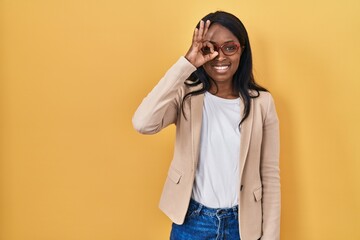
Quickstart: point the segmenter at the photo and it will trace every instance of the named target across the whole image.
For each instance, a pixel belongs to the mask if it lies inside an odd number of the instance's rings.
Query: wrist
[[[187,53],[184,57],[186,60],[194,66],[196,67],[193,61],[192,60],[188,55]]]

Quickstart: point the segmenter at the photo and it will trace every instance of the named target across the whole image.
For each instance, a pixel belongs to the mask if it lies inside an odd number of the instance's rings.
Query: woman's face
[[[210,77],[212,79],[218,84],[232,84],[232,80],[234,75],[238,68],[240,61],[242,46],[240,46],[235,54],[228,56],[224,54],[222,50],[218,49],[218,56],[214,59],[204,64],[203,67],[206,72]],[[209,29],[204,39],[218,46],[222,46],[224,43],[233,42],[239,44],[239,40],[226,28],[221,25],[217,24],[213,24]]]

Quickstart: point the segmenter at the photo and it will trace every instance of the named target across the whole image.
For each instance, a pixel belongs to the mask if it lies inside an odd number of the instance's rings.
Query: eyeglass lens
[[[215,51],[219,51],[221,47],[222,52],[226,55],[231,55],[236,53],[238,49],[238,45],[232,42],[228,43],[226,43],[221,46],[220,47],[214,44],[213,46]],[[209,46],[206,46],[202,48],[202,53],[206,55],[211,53],[211,50]]]

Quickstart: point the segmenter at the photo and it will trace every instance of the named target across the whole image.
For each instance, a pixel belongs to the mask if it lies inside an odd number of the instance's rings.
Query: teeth
[[[214,66],[215,69],[220,70],[224,70],[228,68],[228,66]]]

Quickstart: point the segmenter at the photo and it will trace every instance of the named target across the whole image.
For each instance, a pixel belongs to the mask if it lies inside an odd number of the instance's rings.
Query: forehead
[[[205,36],[205,40],[213,42],[220,43],[230,41],[238,41],[238,40],[232,32],[226,28],[219,24],[218,24],[214,23],[216,24],[211,25],[208,31]]]

